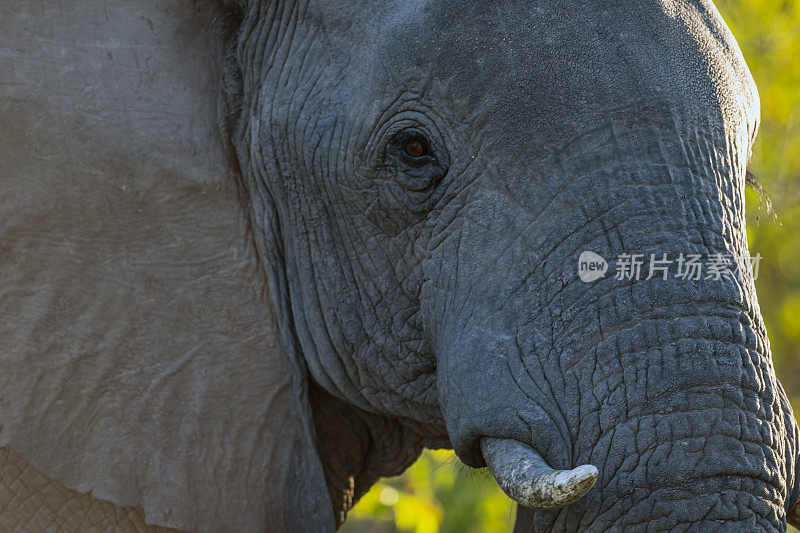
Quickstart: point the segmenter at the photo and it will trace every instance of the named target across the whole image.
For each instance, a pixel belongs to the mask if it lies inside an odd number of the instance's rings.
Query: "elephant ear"
[[[17,452],[41,472],[71,488],[123,506],[142,507],[148,523],[198,531],[317,531],[333,528],[331,504],[314,440],[304,367],[281,340],[232,169],[217,131],[217,94],[216,39],[211,29],[215,10],[211,3],[161,0],[56,0],[47,2],[2,2],[0,8],[0,323],[0,444]]]

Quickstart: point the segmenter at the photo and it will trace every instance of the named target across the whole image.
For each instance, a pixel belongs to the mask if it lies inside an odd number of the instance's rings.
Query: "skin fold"
[[[157,0],[96,2],[75,7],[63,2],[51,11],[13,6],[0,8],[11,73],[0,89],[8,162],[0,164],[1,241],[10,260],[0,264],[3,305],[13,311],[0,330],[0,442],[40,480],[33,497],[52,489],[71,502],[45,518],[53,524],[115,524],[135,531],[141,524],[199,531],[327,531],[339,526],[354,503],[379,477],[399,474],[427,447],[450,447],[472,468],[488,466],[506,492],[537,509],[519,506],[517,531],[781,531],[798,518],[798,427],[772,366],[769,344],[751,276],[704,280],[579,280],[578,257],[587,249],[611,261],[621,254],[748,254],[744,215],[745,175],[759,120],[758,92],[733,37],[710,1],[332,2],[317,0],[196,2],[191,10]],[[13,521],[35,511],[17,505],[4,508]],[[580,495],[552,489],[575,482]],[[32,40],[59,27],[57,38]],[[57,52],[62,68],[46,67]]]

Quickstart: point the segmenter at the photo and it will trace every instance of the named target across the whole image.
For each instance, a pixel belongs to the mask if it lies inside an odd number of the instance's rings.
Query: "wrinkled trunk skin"
[[[447,275],[432,273],[424,298],[438,336],[438,387],[447,428],[457,453],[469,466],[484,466],[478,441],[485,436],[509,438],[531,444],[552,467],[563,469],[591,463],[600,469],[600,479],[584,498],[563,509],[532,511],[520,507],[518,529],[539,531],[610,530],[709,530],[723,525],[725,531],[779,531],[785,529],[786,507],[794,487],[797,429],[784,393],[774,375],[766,333],[759,311],[752,279],[678,280],[674,263],[667,281],[656,278],[636,281],[615,279],[616,256],[623,253],[660,254],[703,254],[747,254],[744,223],[745,140],[733,138],[714,124],[682,124],[673,114],[656,110],[621,109],[601,128],[578,137],[546,161],[533,164],[508,163],[500,177],[485,168],[495,188],[479,188],[458,207],[459,231],[440,236],[431,263]],[[577,275],[578,256],[589,249],[611,262],[605,279],[583,283]]]

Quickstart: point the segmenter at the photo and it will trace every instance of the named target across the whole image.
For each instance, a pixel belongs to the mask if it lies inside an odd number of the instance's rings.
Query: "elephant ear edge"
[[[305,370],[279,332],[230,166],[217,131],[216,39],[210,31],[217,7],[213,1],[178,7],[164,0],[80,2],[55,1],[46,4],[12,3],[0,7],[0,30],[7,53],[0,58],[0,262],[0,444],[17,452],[41,472],[69,487],[122,506],[141,507],[150,524],[197,531],[278,529],[303,531],[332,529],[334,521],[319,457],[315,449]]]

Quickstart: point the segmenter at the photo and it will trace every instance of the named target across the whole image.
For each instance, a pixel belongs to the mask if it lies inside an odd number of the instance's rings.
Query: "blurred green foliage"
[[[795,409],[800,408],[800,187],[800,59],[800,0],[783,1],[769,0],[718,0],[717,5],[737,39],[760,92],[762,123],[749,168],[760,181],[773,203],[776,214],[770,215],[755,193],[748,191],[748,234],[751,256],[760,253],[763,257],[756,285],[762,314],[767,326],[776,370]]]
[[[454,532],[463,533],[504,533],[509,532],[516,513],[515,504],[503,494],[486,471],[477,471],[462,465],[452,451],[425,451],[418,461],[401,476],[381,481],[366,494],[348,516],[348,520],[342,531],[353,533],[366,531],[377,533],[398,531],[416,533]]]
[[[757,176],[773,203],[776,214],[771,215],[757,194],[748,190],[748,233],[751,255],[761,253],[760,273],[756,284],[762,313],[769,333],[776,370],[797,412],[800,405],[800,137],[800,0],[717,0],[716,5],[735,35],[757,84],[762,104],[762,119],[759,136],[749,168]],[[381,481],[353,508],[343,532],[411,532],[415,533],[454,532],[509,532],[516,516],[513,503],[503,495],[489,475],[466,468],[450,451],[427,451],[404,475]]]

